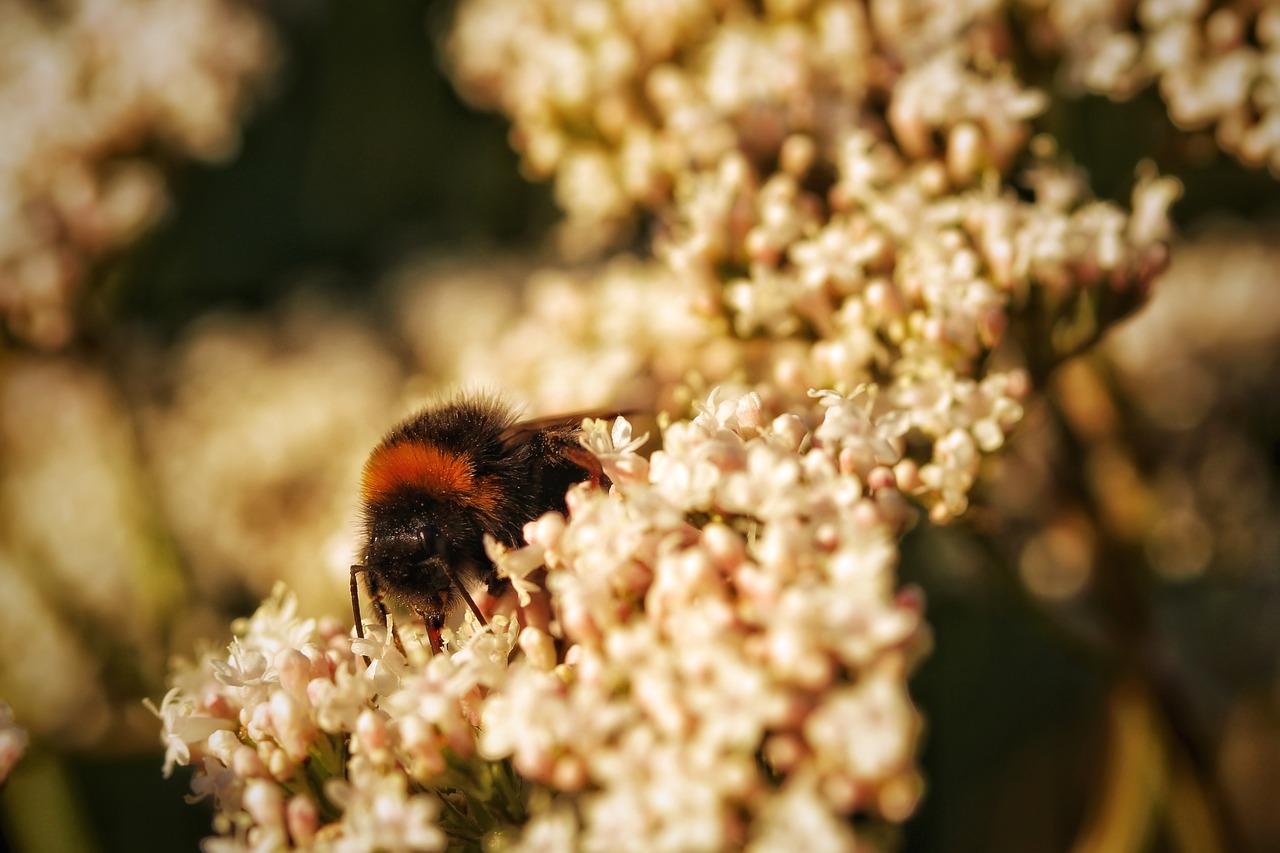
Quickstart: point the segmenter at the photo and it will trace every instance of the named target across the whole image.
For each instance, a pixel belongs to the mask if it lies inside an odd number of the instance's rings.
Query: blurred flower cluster
[[[0,582],[0,646],[7,650],[0,672],[0,695],[10,703],[18,720],[34,735],[66,746],[85,747],[107,736],[138,743],[142,733],[134,693],[161,678],[168,654],[161,637],[181,610],[182,581],[147,494],[125,402],[104,372],[72,358],[8,355],[0,365]],[[17,653],[30,642],[43,649],[39,657]]]
[[[371,327],[321,298],[304,297],[284,305],[266,317],[252,319],[230,315],[208,317],[162,359],[136,352],[133,390],[139,435],[160,510],[191,574],[193,598],[212,605],[207,615],[223,618],[228,601],[241,596],[257,602],[282,578],[296,589],[309,612],[338,609],[351,555],[358,550],[354,483],[365,455],[393,416],[402,380],[402,370]]]
[[[1067,77],[1075,86],[1122,100],[1155,82],[1175,124],[1186,131],[1213,128],[1216,145],[1249,166],[1268,168],[1272,175],[1280,176],[1280,19],[1280,8],[1269,2],[1211,2],[1207,0],[1141,0],[1135,3],[1098,2],[1078,3],[1061,0],[1029,0],[1024,4],[1040,11],[1029,27],[1029,41],[1039,48],[1066,54]]]
[[[1070,600],[1086,587],[1104,559],[1099,540],[1109,536],[1142,554],[1153,575],[1167,582],[1184,583],[1211,573],[1267,584],[1280,564],[1280,532],[1267,522],[1280,508],[1276,474],[1265,426],[1266,403],[1275,393],[1276,340],[1280,335],[1280,304],[1271,282],[1279,255],[1271,245],[1273,231],[1219,227],[1184,243],[1147,309],[1116,331],[1089,359],[1075,361],[1055,376],[1050,390],[1065,423],[1055,427],[1039,413],[1028,423],[986,498],[1012,530],[1033,532],[1030,540],[1007,534],[1023,551],[1014,558],[1029,589],[1048,600]],[[1052,469],[1067,458],[1063,426],[1078,438],[1084,455],[1082,477],[1097,504],[1098,518],[1088,523],[1067,500]]]
[[[7,117],[0,135],[0,322],[11,335],[38,347],[52,349],[65,345],[74,334],[84,290],[101,274],[99,263],[132,242],[166,207],[164,162],[189,159],[214,160],[227,157],[237,149],[240,124],[255,88],[275,62],[274,36],[251,3],[240,0],[194,0],[178,4],[145,0],[71,0],[54,4],[5,3],[0,10],[0,111]]]
[[[25,730],[14,722],[12,710],[7,703],[0,701],[0,788],[2,788],[13,768],[24,753],[28,742],[28,736]]]
[[[1273,438],[1266,433],[1263,417],[1249,413],[1257,400],[1275,401],[1280,353],[1275,343],[1280,336],[1280,295],[1274,287],[1274,271],[1279,260],[1273,228],[1220,230],[1189,246],[1161,287],[1164,297],[1132,324],[1120,329],[1105,349],[1115,371],[1115,396],[1133,401],[1139,411],[1127,419],[1140,424],[1144,433],[1131,454],[1150,488],[1134,505],[1142,508],[1130,530],[1158,575],[1173,582],[1201,577],[1212,570],[1236,579],[1275,580],[1280,572],[1280,531],[1270,520],[1280,516],[1280,479],[1277,475]]]
[[[498,263],[409,265],[396,276],[397,332],[411,346],[418,372],[438,382],[464,382],[470,386],[503,390],[518,397],[529,412],[541,414],[594,410],[615,406],[683,411],[693,399],[684,383],[694,371],[701,377],[698,387],[732,378],[748,355],[742,342],[726,335],[724,319],[700,307],[701,296],[663,266],[622,254],[601,267],[541,269],[529,277],[527,259],[520,259],[519,271]]]
[[[82,357],[8,353],[0,365],[0,608],[0,643],[9,650],[0,669],[0,691],[26,729],[44,742],[65,749],[90,749],[108,740],[135,748],[148,741],[154,722],[137,708],[137,699],[161,685],[170,652],[209,636],[225,636],[228,615],[268,594],[278,578],[292,582],[309,611],[341,611],[345,576],[358,543],[354,483],[365,454],[396,412],[402,369],[368,326],[317,299],[301,299],[280,307],[270,319],[210,315],[172,348],[137,339],[113,371]],[[38,642],[45,652],[37,659],[16,652],[26,642]]]

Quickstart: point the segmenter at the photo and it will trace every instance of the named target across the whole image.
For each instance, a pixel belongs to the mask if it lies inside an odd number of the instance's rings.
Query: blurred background
[[[388,426],[419,401],[461,380],[561,409],[606,404],[614,385],[534,388],[551,352],[520,363],[492,354],[518,317],[581,282],[529,274],[554,259],[550,236],[557,217],[548,188],[522,180],[503,119],[467,109],[442,73],[438,46],[451,6],[422,0],[150,3],[144,2],[0,2],[0,424],[0,693],[32,740],[0,797],[0,851],[194,850],[209,830],[210,811],[185,803],[186,777],[162,780],[158,724],[140,700],[161,698],[168,659],[227,641],[230,619],[249,613],[282,577],[309,613],[346,613],[346,573],[357,548],[354,495],[363,458]],[[1061,368],[963,525],[916,528],[904,545],[902,578],[925,589],[935,648],[914,679],[914,694],[928,721],[922,759],[929,795],[901,835],[906,850],[1069,850],[1147,795],[1138,780],[1158,774],[1175,800],[1187,777],[1210,781],[1187,796],[1186,810],[1215,809],[1234,849],[1280,849],[1280,558],[1280,186],[1267,172],[1243,168],[1204,135],[1176,130],[1150,91],[1120,105],[1092,96],[1059,102],[1041,123],[1088,173],[1098,196],[1123,198],[1141,157],[1185,182],[1174,261],[1150,306],[1091,353]],[[1173,849],[1159,827],[1141,827],[1133,849]],[[1150,743],[1167,737],[1182,745],[1172,761],[1150,759]],[[1127,667],[1160,676],[1124,691]]]

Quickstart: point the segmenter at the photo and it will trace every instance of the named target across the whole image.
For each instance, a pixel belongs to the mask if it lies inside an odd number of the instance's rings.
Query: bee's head
[[[424,618],[429,628],[439,629],[458,600],[458,595],[451,577],[451,555],[447,538],[431,525],[420,524],[410,528],[401,528],[390,531],[374,531],[370,534],[364,553],[365,570],[373,575],[378,588],[398,603]]]

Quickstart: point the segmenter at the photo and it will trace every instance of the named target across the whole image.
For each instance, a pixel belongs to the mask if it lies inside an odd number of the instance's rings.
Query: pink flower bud
[[[513,757],[513,763],[517,771],[524,777],[538,781],[549,782],[554,775],[556,763],[547,749],[542,745],[534,743],[528,743],[521,746]]]
[[[361,751],[368,757],[377,762],[383,762],[388,759],[393,743],[388,728],[385,714],[366,707],[357,718],[355,735]]]
[[[896,478],[893,471],[889,468],[884,466],[877,466],[868,473],[866,482],[869,489],[873,491],[878,491],[884,489],[891,489],[896,487]]]
[[[573,755],[566,755],[556,761],[551,775],[550,784],[555,789],[566,792],[573,792],[581,789],[587,783],[587,771],[582,759]]]
[[[270,701],[270,721],[277,740],[293,761],[300,762],[305,758],[316,735],[316,729],[304,705],[287,693],[281,691],[273,694]]]
[[[809,432],[803,422],[797,415],[788,413],[775,418],[771,425],[771,430],[776,439],[781,442],[783,447],[792,452],[798,452]]]
[[[806,751],[803,741],[793,733],[780,733],[769,737],[765,745],[764,756],[772,768],[777,772],[788,773],[805,757]]]
[[[246,732],[251,739],[261,743],[270,737],[273,731],[273,726],[271,718],[271,708],[269,702],[261,702],[249,708],[242,709],[241,717],[245,725]],[[247,720],[243,719],[247,716]]]
[[[286,782],[292,779],[297,768],[296,763],[291,760],[284,750],[269,742],[259,745],[260,754],[264,751],[268,754],[266,765],[272,778],[280,782]]]
[[[311,666],[309,681],[319,678],[333,680],[334,664],[326,653],[324,648],[315,643],[309,643],[302,647],[301,652],[309,659]]]
[[[429,780],[444,773],[448,767],[442,751],[442,742],[436,729],[420,716],[412,715],[401,720],[399,728],[401,744],[408,755],[413,774],[420,780]]]
[[[546,632],[535,627],[528,627],[521,631],[518,640],[519,645],[529,661],[539,669],[549,671],[556,666],[556,655],[554,641]]]
[[[271,776],[256,749],[241,743],[231,756],[229,765],[237,775],[244,779],[259,778],[267,779]]]
[[[311,660],[299,650],[291,648],[286,648],[277,653],[273,661],[279,675],[281,687],[293,698],[305,701],[308,681],[310,681],[312,665]]]
[[[914,493],[923,487],[919,474],[919,466],[914,460],[904,459],[895,465],[893,470],[896,482],[901,489],[908,493]]]
[[[549,549],[558,546],[566,526],[566,520],[561,514],[554,512],[544,514],[534,521],[527,523],[523,529],[523,534],[527,543],[531,545],[538,545]]]
[[[243,797],[244,808],[258,825],[273,828],[284,828],[284,806],[282,793],[276,782],[259,779],[250,779],[246,785]]]
[[[232,765],[237,750],[244,746],[234,732],[225,729],[216,731],[210,734],[206,742],[206,752],[228,766]]]
[[[702,543],[715,568],[724,574],[730,574],[741,565],[745,557],[745,544],[741,536],[732,528],[720,522],[711,522],[701,532]]]
[[[757,393],[751,392],[740,397],[737,403],[736,414],[739,432],[745,436],[751,435],[758,431],[763,425],[763,410],[761,398]]]
[[[319,818],[317,805],[310,797],[304,794],[296,794],[286,803],[286,823],[289,834],[296,848],[310,847],[315,839],[316,832],[319,826]]]

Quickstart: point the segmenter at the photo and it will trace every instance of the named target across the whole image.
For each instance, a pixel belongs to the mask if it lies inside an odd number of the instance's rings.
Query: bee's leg
[[[374,597],[372,576],[367,574],[367,568],[362,565],[351,565],[350,570],[350,591],[354,621],[358,639],[363,639],[365,635],[359,600],[358,575],[365,573],[370,587],[370,601],[375,603],[374,607],[385,625],[385,610],[381,608],[381,602]],[[367,668],[371,664],[371,659],[365,654],[363,658]]]
[[[363,623],[360,610],[359,593],[357,578],[360,573],[366,572],[366,568],[362,565],[352,565],[350,568],[350,591],[353,615],[357,636],[362,639],[364,638],[364,632]]]
[[[383,594],[378,587],[378,576],[364,566],[351,566],[351,595],[352,607],[357,607],[356,616],[356,633],[364,638],[365,632],[356,603],[356,573],[365,573],[365,586],[369,588],[369,602],[374,611],[374,616],[378,617],[378,624],[389,631],[396,643],[396,647],[403,653],[404,647],[398,632],[388,616],[387,603],[383,601]]]

